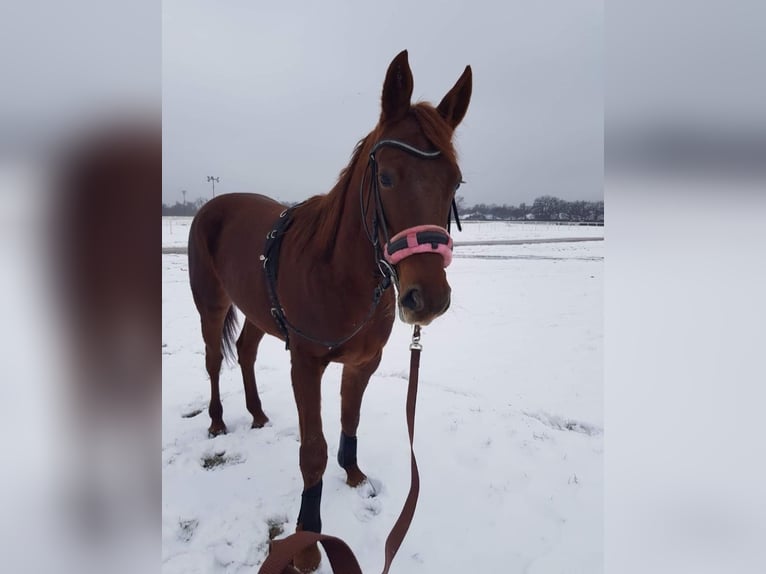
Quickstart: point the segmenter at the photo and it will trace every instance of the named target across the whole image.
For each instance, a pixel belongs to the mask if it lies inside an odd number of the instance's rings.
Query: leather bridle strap
[[[281,305],[277,292],[277,282],[279,255],[281,244],[286,231],[292,222],[292,213],[299,205],[284,210],[280,215],[272,230],[268,233],[263,253],[260,257],[265,273],[267,290],[269,295],[271,306],[271,313],[285,340],[285,349],[290,350],[290,331],[307,340],[332,350],[347,342],[359,333],[368,323],[373,316],[382,298],[385,291],[392,283],[392,275],[385,273],[385,267],[381,271],[381,276],[378,284],[373,292],[373,298],[368,312],[362,321],[358,323],[354,330],[342,337],[331,341],[320,339],[308,333],[291,322],[286,315]]]
[[[296,574],[300,572],[291,565],[292,557],[316,543],[322,543],[334,574],[362,574],[361,568],[353,553],[346,543],[335,537],[307,531],[299,531],[285,538],[271,542],[269,554],[257,574]],[[385,544],[385,560],[382,574],[388,574],[392,562],[410,526],[416,508],[420,485],[418,468],[414,452],[414,429],[420,355],[422,348],[420,344],[420,327],[415,325],[410,347],[411,353],[409,379],[406,403],[406,415],[410,446],[411,464],[411,478],[410,489],[399,517],[390,531]]]
[[[378,184],[378,177],[377,172],[378,168],[376,156],[377,151],[385,146],[398,149],[422,159],[437,159],[441,154],[440,150],[430,151],[424,151],[399,140],[383,139],[374,144],[369,153],[367,169],[363,175],[360,187],[360,201],[363,225],[368,238],[375,248],[377,259],[382,259],[382,254],[377,253],[380,249],[380,240],[377,234],[381,231],[385,239],[384,244],[389,242],[388,226]],[[370,201],[374,202],[373,213],[372,230],[367,227],[367,210],[370,206]],[[369,192],[367,202],[364,201],[364,191],[367,170],[370,172]]]

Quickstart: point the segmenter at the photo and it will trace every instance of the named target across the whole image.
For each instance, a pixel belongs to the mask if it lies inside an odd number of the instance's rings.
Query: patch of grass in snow
[[[179,520],[179,532],[178,537],[181,541],[186,542],[191,541],[198,526],[200,522],[196,519],[192,519],[188,520]]]
[[[195,417],[203,412],[203,409],[199,408],[200,409],[194,409],[185,413],[182,413],[182,418],[191,418]]]
[[[284,525],[287,519],[283,518],[272,518],[267,520],[269,540],[272,540],[284,533]]]
[[[597,436],[603,434],[603,429],[595,425],[580,421],[565,418],[540,411],[536,413],[522,412],[526,416],[532,418],[549,427],[555,430],[570,431],[591,436]]]
[[[211,470],[219,467],[242,462],[242,457],[237,454],[227,456],[225,450],[211,454],[203,456],[201,463],[203,468],[207,470]]]
[[[569,485],[573,484],[577,485],[580,482],[576,474],[577,473],[573,473],[569,478],[567,482]]]

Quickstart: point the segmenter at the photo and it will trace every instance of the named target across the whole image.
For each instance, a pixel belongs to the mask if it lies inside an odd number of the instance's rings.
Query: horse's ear
[[[382,95],[382,110],[380,120],[381,124],[402,119],[409,110],[413,87],[413,77],[408,62],[408,53],[405,49],[395,57],[389,66],[384,83]]]
[[[472,71],[470,66],[466,66],[465,70],[454,86],[444,97],[437,108],[438,111],[447,122],[455,129],[465,116],[470,100],[472,91]]]

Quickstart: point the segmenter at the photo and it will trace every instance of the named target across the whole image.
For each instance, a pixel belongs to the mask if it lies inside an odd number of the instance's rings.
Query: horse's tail
[[[228,364],[237,364],[237,359],[235,351],[236,347],[236,339],[238,331],[238,320],[235,306],[231,305],[228,310],[224,321],[222,342],[221,345],[222,352]]]

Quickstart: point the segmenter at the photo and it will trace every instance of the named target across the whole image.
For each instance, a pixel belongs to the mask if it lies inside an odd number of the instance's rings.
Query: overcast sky
[[[455,136],[466,185],[460,188],[468,203],[520,203],[548,193],[566,199],[602,200],[603,146],[603,6],[601,0],[570,0],[491,2],[451,2],[396,0],[373,3],[344,0],[316,2],[281,2],[166,0],[163,6],[163,202],[180,201],[182,188],[187,190],[187,201],[212,194],[206,175],[220,176],[215,193],[246,191],[262,193],[290,202],[328,191],[347,162],[356,142],[373,128],[378,119],[383,76],[393,56],[407,48],[415,83],[413,99],[438,103],[469,63],[474,71],[473,97],[466,117]]]

